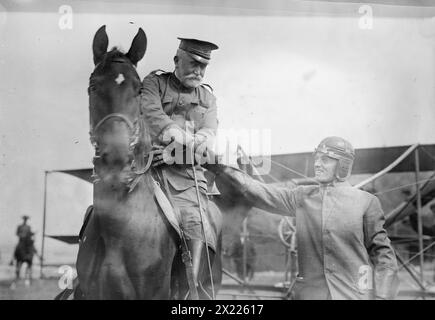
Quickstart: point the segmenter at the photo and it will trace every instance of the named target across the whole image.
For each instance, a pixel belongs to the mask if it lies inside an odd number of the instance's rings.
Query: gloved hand
[[[153,167],[157,167],[163,165],[163,164],[170,165],[174,163],[175,162],[175,158],[172,154],[172,149],[166,148],[165,146],[157,145],[153,145],[152,150],[153,154],[154,153],[152,165]]]
[[[208,162],[208,155],[209,157],[208,150],[208,145],[206,140],[201,137],[195,136],[194,141],[194,149],[195,163],[202,165]]]
[[[173,148],[167,146],[157,145],[153,145],[152,150],[154,154],[152,163],[153,167],[157,167],[163,165],[172,165],[176,163],[182,164],[180,162],[176,162],[175,153]],[[216,164],[219,162],[218,157],[213,154],[207,147],[207,143],[204,142],[199,145],[195,147],[194,158],[195,156],[195,164],[201,164],[199,165],[210,164]],[[184,152],[191,152],[191,148],[187,147],[188,148],[184,148]],[[181,158],[177,160],[180,161]],[[186,159],[186,157],[183,158]]]
[[[171,125],[171,126],[164,130],[161,135],[160,138],[161,142],[165,145],[167,145],[172,142],[174,142],[180,145],[184,145],[188,146],[194,142],[194,136],[183,130],[179,127],[176,125]]]

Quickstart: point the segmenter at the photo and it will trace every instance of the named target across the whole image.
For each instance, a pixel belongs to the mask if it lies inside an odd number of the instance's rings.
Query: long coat
[[[300,186],[293,189],[260,183],[237,169],[226,167],[219,175],[222,183],[228,183],[235,188],[254,206],[274,213],[296,217],[299,275],[295,290],[296,299],[371,299],[375,293],[376,298],[393,299],[397,288],[397,263],[394,251],[384,228],[385,218],[379,201],[376,196],[352,187],[346,182],[323,185]]]

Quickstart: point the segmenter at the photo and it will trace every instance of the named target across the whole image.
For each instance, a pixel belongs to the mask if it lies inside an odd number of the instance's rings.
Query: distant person
[[[32,231],[30,225],[27,224],[27,221],[30,219],[29,216],[25,215],[23,217],[22,215],[23,222],[17,228],[16,233],[17,237],[18,235],[19,241],[23,241],[22,240],[32,236]]]
[[[23,222],[19,225],[18,226],[16,230],[16,234],[18,237],[18,243],[17,248],[19,244],[20,245],[22,246],[25,244],[26,240],[32,238],[33,234],[33,233],[30,226],[27,222],[30,218],[29,216],[23,214],[22,218]],[[14,264],[16,250],[15,248],[14,254],[10,262],[10,266]]]
[[[10,263],[12,266],[16,261],[16,277],[14,281],[11,286],[11,288],[15,288],[16,283],[20,278],[20,271],[23,263],[27,264],[25,280],[26,285],[30,285],[32,278],[32,272],[33,256],[38,253],[34,245],[34,233],[31,228],[27,223],[29,217],[25,215],[22,218],[24,222],[17,227],[16,234],[19,239],[18,243],[14,251],[14,255]]]
[[[230,248],[229,253],[230,256],[236,272],[237,276],[244,281],[246,280],[244,279],[243,278],[243,261],[242,263],[243,257],[243,247],[239,237],[235,237],[231,244]]]
[[[231,246],[230,253],[231,258],[235,267],[238,277],[244,281],[247,281],[244,278],[243,262],[244,260],[243,255],[243,251],[244,245],[241,239],[237,237],[233,242]],[[246,276],[250,282],[253,278],[255,270],[256,254],[255,246],[249,239],[246,243]]]
[[[246,244],[247,248],[247,254],[246,269],[248,280],[250,281],[253,279],[255,271],[256,257],[256,251],[254,243],[250,240],[248,239]]]

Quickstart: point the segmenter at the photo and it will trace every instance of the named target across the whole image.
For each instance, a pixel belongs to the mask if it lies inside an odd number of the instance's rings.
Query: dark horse
[[[33,258],[34,254],[37,254],[36,247],[35,249],[33,234],[29,233],[26,237],[20,238],[19,242],[16,247],[14,251],[14,255],[11,265],[15,260],[16,271],[15,269],[16,276],[14,281],[11,286],[13,288],[15,287],[16,283],[20,278],[21,269],[24,263],[26,264],[25,279],[25,284],[28,285],[32,282],[32,270]]]
[[[147,39],[143,30],[139,29],[127,54],[115,48],[107,53],[108,39],[104,25],[96,32],[93,43],[93,53],[95,68],[90,78],[89,97],[91,140],[95,148],[94,169],[96,179],[94,183],[94,208],[92,214],[86,218],[87,224],[82,235],[76,264],[78,277],[74,295],[76,299],[183,299],[188,291],[185,268],[181,261],[180,248],[181,240],[168,221],[156,200],[152,165],[150,167],[151,143],[146,124],[141,116],[140,107],[141,82],[135,67],[145,54]],[[221,280],[220,253],[213,263],[213,274],[214,288],[218,289]],[[211,280],[208,272],[202,280],[207,285]]]

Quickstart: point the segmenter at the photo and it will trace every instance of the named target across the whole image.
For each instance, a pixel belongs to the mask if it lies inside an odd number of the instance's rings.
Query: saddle
[[[189,291],[192,299],[197,300],[198,298],[198,294],[193,277],[193,268],[191,255],[188,249],[181,224],[181,220],[180,211],[175,208],[174,207],[168,197],[163,191],[159,182],[152,178],[154,196],[158,205],[159,205],[167,220],[178,235],[184,245],[181,246],[182,250],[182,260],[186,268],[186,274],[189,287]],[[92,205],[87,208],[85,215],[84,222],[79,233],[79,243],[82,245],[86,241],[85,232],[90,221],[94,210],[93,205]],[[69,294],[75,290],[70,290],[72,291],[66,294],[66,298]],[[216,250],[215,246],[211,249]],[[94,230],[98,232],[98,230]]]
[[[174,208],[168,197],[162,189],[160,183],[153,178],[153,190],[156,201],[170,224],[177,233],[180,239],[184,238],[183,237],[183,233],[181,225],[181,219],[180,212]],[[220,222],[218,209],[216,207],[213,202],[209,202],[209,207],[204,216],[207,220],[216,236],[219,232],[220,228]],[[79,233],[79,242],[85,241],[84,234],[87,226],[92,216],[94,208],[91,204],[87,209],[85,214],[84,221]],[[216,242],[208,244],[214,250],[216,250],[215,245]]]

